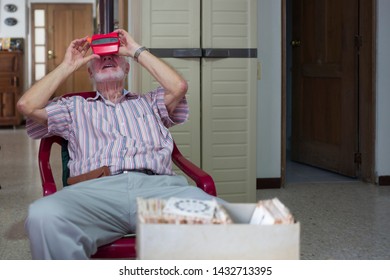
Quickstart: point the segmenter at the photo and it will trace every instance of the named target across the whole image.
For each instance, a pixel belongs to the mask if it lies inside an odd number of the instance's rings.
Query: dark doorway
[[[284,79],[285,87],[284,111],[285,121],[284,157],[282,171],[287,169],[286,159],[309,165],[366,181],[373,182],[374,124],[374,107],[375,93],[373,89],[373,43],[375,39],[373,35],[375,4],[367,0],[356,1],[350,0],[343,1],[307,0],[285,0],[284,5],[285,71],[286,75]],[[282,176],[285,183],[285,172]]]

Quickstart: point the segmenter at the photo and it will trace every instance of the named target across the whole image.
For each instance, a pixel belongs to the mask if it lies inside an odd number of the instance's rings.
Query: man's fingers
[[[100,56],[96,54],[93,54],[89,55],[85,57],[84,56],[85,63],[89,62],[91,60],[100,58]]]

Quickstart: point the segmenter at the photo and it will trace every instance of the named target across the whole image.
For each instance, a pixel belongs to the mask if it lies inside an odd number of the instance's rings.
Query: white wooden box
[[[232,259],[243,260],[248,259],[284,260],[295,259],[299,259],[300,249],[300,222],[288,225],[252,225],[248,224],[256,205],[257,204],[237,204],[233,203],[224,206],[234,222],[234,224],[224,225],[185,225],[163,224],[154,224],[138,223],[137,228],[137,259],[166,259],[170,260],[175,259],[181,259],[185,260],[196,259],[204,260],[215,259],[225,260]]]

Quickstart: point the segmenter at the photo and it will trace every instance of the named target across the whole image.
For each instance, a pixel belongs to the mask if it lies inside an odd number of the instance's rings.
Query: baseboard
[[[378,179],[378,185],[381,186],[390,186],[390,176],[379,176]]]
[[[256,185],[257,189],[272,189],[281,188],[281,178],[257,178],[257,183]]]

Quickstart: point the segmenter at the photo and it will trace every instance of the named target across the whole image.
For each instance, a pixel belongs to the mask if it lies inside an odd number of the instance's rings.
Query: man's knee
[[[57,220],[60,215],[61,210],[59,205],[55,205],[50,199],[43,198],[34,202],[29,206],[25,226],[28,232],[37,230],[39,228],[44,228],[51,225],[53,221]]]
[[[89,242],[88,238],[83,235],[77,227],[71,227],[71,223],[67,214],[66,208],[66,204],[60,203],[58,199],[43,198],[34,202],[29,206],[28,213],[25,224],[26,231],[30,240],[31,250],[33,259],[84,259],[97,249]]]

